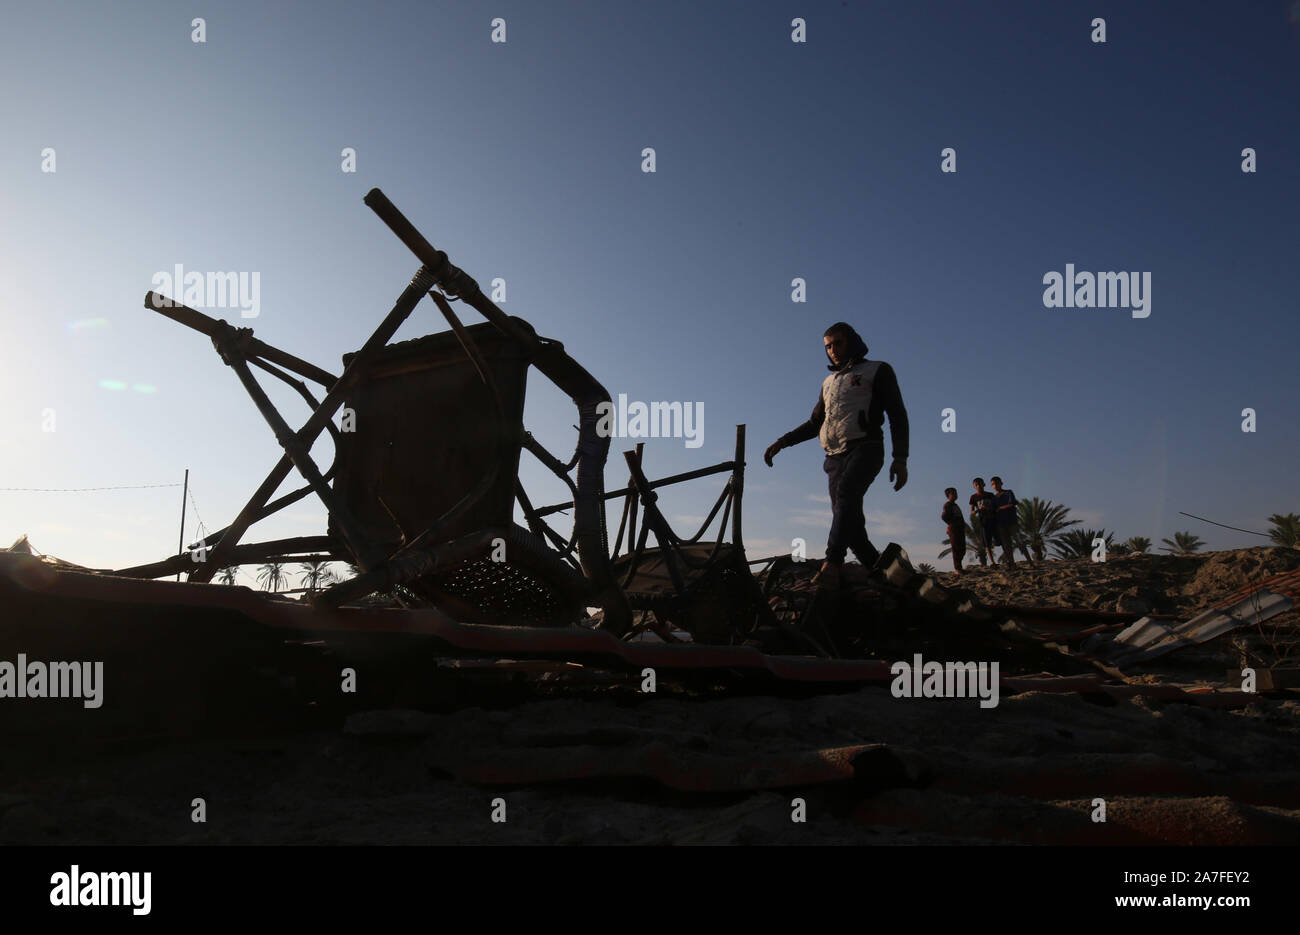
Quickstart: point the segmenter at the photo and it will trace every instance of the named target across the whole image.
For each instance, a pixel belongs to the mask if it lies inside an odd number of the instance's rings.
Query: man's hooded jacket
[[[842,454],[851,444],[865,439],[882,444],[884,415],[888,417],[894,459],[906,459],[908,455],[909,429],[907,417],[894,371],[888,363],[867,360],[868,346],[852,327],[841,322],[832,328],[846,336],[846,358],[839,368],[828,361],[829,376],[824,381],[815,407],[809,420],[777,440],[785,448],[818,435],[827,455]]]

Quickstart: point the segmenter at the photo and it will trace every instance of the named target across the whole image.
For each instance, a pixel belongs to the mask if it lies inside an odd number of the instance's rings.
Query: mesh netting
[[[461,564],[427,580],[448,595],[472,607],[487,619],[504,618],[501,622],[530,622],[542,625],[566,624],[574,615],[574,608],[563,600],[553,587],[527,571],[509,563],[480,559]]]

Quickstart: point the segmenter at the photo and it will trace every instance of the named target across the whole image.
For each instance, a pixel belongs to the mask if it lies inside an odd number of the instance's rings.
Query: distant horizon
[[[1203,557],[1224,552],[1244,551],[1251,549],[1288,549],[1296,552],[1296,547],[1285,546],[1271,541],[1264,541],[1254,544],[1213,549],[1201,547],[1192,552],[1171,552],[1162,542],[1152,543],[1146,552],[1108,552],[1106,560],[1137,557],[1143,554],[1150,557],[1191,558]],[[104,571],[129,567],[124,565],[102,566],[90,566],[75,562],[65,556],[43,551],[37,543],[33,543],[28,534],[21,534],[8,546],[0,547],[3,551],[10,549],[26,539],[34,553],[96,571]],[[1050,543],[1055,540],[1049,539],[1044,561],[1080,561],[1096,564],[1088,555],[1061,555],[1054,552]],[[239,572],[251,579],[265,562],[244,563]],[[773,555],[749,555],[751,565],[781,557],[789,553],[777,553]],[[946,557],[934,569],[935,574],[951,574],[953,570],[950,559]],[[982,566],[969,551],[963,568],[995,567],[992,565]],[[290,593],[310,590],[300,585],[296,587],[279,589],[276,593]],[[296,568],[304,562],[295,558],[280,563],[287,568]],[[342,566],[350,563],[344,559],[332,559],[325,563],[331,566]],[[918,559],[909,554],[908,559],[914,565],[936,563]],[[814,565],[822,559],[821,555],[809,555],[805,561]],[[861,565],[851,553],[845,563],[851,565]],[[250,542],[256,541],[256,537],[247,536],[243,541]],[[165,560],[170,554],[158,555],[158,560]],[[1127,542],[1116,537],[1115,542],[1121,544]],[[1000,561],[996,567],[1006,567]],[[249,586],[259,589],[255,582]],[[888,543],[880,543],[882,550]],[[1017,565],[1025,564],[1017,558]],[[294,571],[294,576],[298,576],[300,572]]]

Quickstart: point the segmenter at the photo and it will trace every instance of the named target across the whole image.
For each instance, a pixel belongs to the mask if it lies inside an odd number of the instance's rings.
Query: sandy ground
[[[669,683],[649,697],[626,679],[600,676],[569,686],[518,677],[470,689],[453,674],[444,693],[425,710],[385,709],[343,711],[276,707],[179,736],[175,731],[84,733],[11,730],[0,750],[0,844],[190,843],[344,844],[843,843],[1283,844],[1300,842],[1300,700],[1285,691],[1258,696],[1244,708],[1222,710],[1139,697],[1117,702],[1097,695],[1030,693],[1005,698],[988,710],[973,699],[901,699],[878,687],[827,695],[743,693]],[[1195,610],[1254,577],[1300,566],[1300,552],[1259,548],[1189,559],[1131,558],[1105,564],[1059,562],[1009,573],[978,569],[960,582],[990,601],[1112,608],[1133,587],[1179,614]],[[206,822],[193,822],[196,797],[204,799]]]
[[[4,843],[975,843],[979,842],[1251,844],[1300,842],[1300,702],[1265,698],[1240,711],[1219,711],[1138,699],[1105,707],[1078,695],[1034,693],[1003,699],[998,708],[984,711],[974,701],[898,700],[881,688],[809,698],[657,699],[633,703],[629,696],[534,701],[502,710],[470,708],[445,714],[387,711],[352,716],[343,728],[70,749],[66,747],[6,753],[0,802],[0,840]],[[797,771],[799,755],[880,744],[839,782],[784,785],[782,767]],[[678,775],[752,787],[682,792],[644,776],[658,756],[680,767]],[[206,800],[207,823],[191,822],[195,797]],[[792,821],[797,797],[806,800],[807,822]],[[1092,822],[1098,797],[1106,801],[1106,823]],[[550,783],[510,781],[540,773],[556,776]],[[506,821],[491,820],[498,798]]]
[[[1191,615],[1254,580],[1300,568],[1300,550],[1273,547],[1233,550],[1187,556],[1156,554],[1113,556],[1102,564],[1086,559],[1054,560],[1031,564],[1019,560],[1015,568],[971,565],[969,553],[960,579],[947,565],[936,570],[941,584],[971,588],[985,604],[997,603],[1081,608],[1105,611]]]

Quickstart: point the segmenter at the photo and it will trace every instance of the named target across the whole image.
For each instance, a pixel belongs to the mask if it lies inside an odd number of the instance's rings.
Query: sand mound
[[[1247,585],[1271,576],[1300,568],[1300,550],[1275,547],[1236,550],[1210,553],[1183,592],[1189,596],[1204,596],[1211,602]]]
[[[959,585],[972,589],[983,603],[1062,607],[1137,614],[1156,613],[1190,616],[1213,605],[1234,591],[1273,575],[1300,568],[1300,550],[1269,546],[1183,556],[1152,554],[1114,556],[1102,564],[1086,559],[1051,560],[1031,565],[1020,563],[1014,568],[968,566],[960,580],[952,571],[938,577],[945,586]]]

